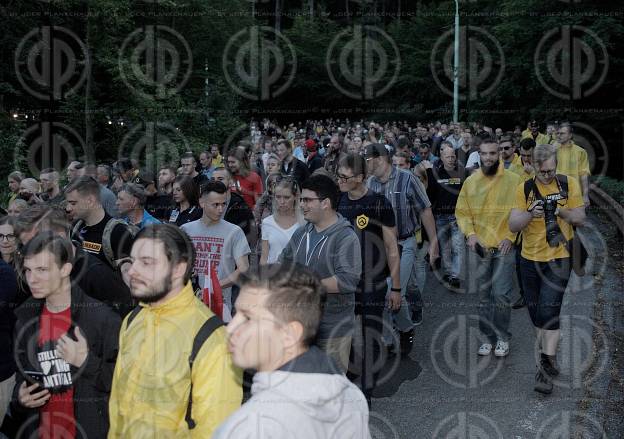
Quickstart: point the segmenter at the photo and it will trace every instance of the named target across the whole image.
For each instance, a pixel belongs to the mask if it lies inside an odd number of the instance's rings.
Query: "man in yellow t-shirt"
[[[536,120],[532,120],[529,124],[527,129],[522,132],[522,139],[527,138],[531,138],[538,144],[549,144],[549,137],[545,134],[539,132],[539,125]]]
[[[557,173],[567,175],[576,179],[580,184],[583,200],[586,207],[589,207],[589,177],[590,173],[589,164],[587,153],[584,149],[574,143],[573,138],[573,127],[569,124],[562,124],[559,128],[558,134],[557,155]]]
[[[509,226],[511,232],[522,232],[523,239],[522,250],[519,264],[524,295],[541,349],[535,386],[537,392],[548,394],[552,392],[552,379],[559,373],[556,367],[555,358],[560,335],[559,324],[559,316],[564,293],[569,279],[571,267],[567,244],[574,234],[573,226],[581,226],[585,219],[584,206],[578,182],[573,178],[557,174],[557,149],[551,145],[537,145],[534,150],[533,161],[536,172],[536,177],[521,184],[517,187],[515,195],[515,206],[510,213]]]
[[[520,141],[519,154],[509,167],[508,170],[517,174],[524,180],[534,177],[534,169],[532,163],[532,158],[533,150],[536,145],[534,140],[530,138],[525,138]]]
[[[496,140],[486,139],[479,145],[480,168],[465,181],[457,200],[455,212],[458,225],[462,232],[467,238],[467,245],[470,250],[467,254],[468,272],[468,286],[478,290],[480,302],[479,311],[479,328],[486,341],[480,345],[478,354],[484,356],[491,354],[493,342],[497,343],[493,354],[498,357],[508,356],[511,335],[509,328],[511,310],[510,306],[512,291],[515,260],[513,245],[515,234],[510,232],[508,222],[510,212],[514,205],[511,195],[521,181],[517,175],[505,169],[500,157],[500,149]]]

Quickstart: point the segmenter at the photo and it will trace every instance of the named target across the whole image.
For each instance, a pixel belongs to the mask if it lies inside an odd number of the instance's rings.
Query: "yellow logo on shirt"
[[[356,223],[357,227],[361,230],[367,227],[369,220],[369,219],[366,215],[362,214],[363,215],[359,215],[356,219]]]

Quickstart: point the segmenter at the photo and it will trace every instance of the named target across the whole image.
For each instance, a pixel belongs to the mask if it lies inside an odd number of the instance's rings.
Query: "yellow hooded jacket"
[[[128,317],[124,321],[120,331],[119,352],[115,369],[109,406],[110,416],[110,427],[108,438],[147,438],[164,437],[187,438],[209,438],[220,423],[240,407],[242,398],[241,371],[232,364],[230,355],[227,350],[225,329],[221,327],[214,331],[199,350],[191,371],[188,361],[194,338],[202,324],[214,314],[194,294],[189,282],[180,293],[164,303],[155,306],[141,303],[143,309],[137,314],[128,328]],[[196,427],[190,431],[185,419],[191,383],[193,383],[192,414]]]
[[[515,205],[515,199],[516,189],[522,180],[518,175],[505,169],[501,160],[496,174],[492,177],[485,176],[480,169],[468,178],[466,180],[460,192],[456,206],[456,216],[459,228],[466,237],[475,234],[483,245],[490,248],[498,247],[501,241],[508,239],[514,243],[516,234],[509,231],[508,222],[511,210]]]

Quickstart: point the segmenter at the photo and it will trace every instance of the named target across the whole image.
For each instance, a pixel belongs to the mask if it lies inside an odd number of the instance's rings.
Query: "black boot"
[[[559,376],[559,371],[556,367],[555,356],[551,356],[541,353],[540,356],[540,364],[541,370],[552,378]]]
[[[544,394],[551,394],[553,387],[552,379],[545,373],[539,367],[536,375],[536,379],[534,389],[537,392]]]
[[[400,331],[400,352],[403,357],[409,354],[413,346],[414,330],[404,332]]]

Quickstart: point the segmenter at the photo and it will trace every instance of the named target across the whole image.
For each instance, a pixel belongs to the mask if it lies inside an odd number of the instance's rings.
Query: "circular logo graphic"
[[[606,175],[607,170],[609,163],[609,153],[604,138],[591,126],[585,123],[579,122],[571,123],[573,129],[573,139],[574,143],[583,148],[587,153],[591,175]]]
[[[502,79],[505,68],[505,58],[500,42],[483,28],[474,26],[459,26],[459,55],[458,66],[459,100],[473,100],[487,96],[495,90]],[[454,48],[455,30],[451,29],[439,37],[434,45],[430,59],[430,68],[434,79],[439,88],[446,94],[452,97],[454,88]]]
[[[188,80],[192,71],[193,63],[192,51],[187,41],[176,31],[169,27],[161,25],[149,25],[135,30],[125,39],[119,52],[118,63],[122,80],[132,91],[143,97],[149,98],[166,99],[178,93],[184,86]]]
[[[609,57],[604,43],[596,33],[586,27],[575,25],[566,25],[548,31],[539,41],[534,56],[535,71],[539,81],[548,92],[561,99],[580,99],[591,95],[602,85],[607,74],[609,66]]]
[[[58,122],[41,122],[28,128],[22,135],[13,152],[14,169],[20,169],[24,160],[31,175],[39,176],[41,170],[47,168],[53,168],[57,170],[65,169],[69,163],[82,157],[85,150],[84,141],[77,131],[65,124]]]
[[[446,382],[456,387],[463,389],[477,388],[491,381],[501,370],[504,362],[492,355],[484,356],[479,356],[477,352],[480,344],[490,342],[482,333],[479,328],[480,319],[478,315],[457,315],[447,319],[439,325],[432,338],[430,349],[430,357],[436,373]],[[489,325],[486,321],[480,323]]]
[[[382,96],[393,86],[397,79],[401,65],[400,53],[394,40],[384,31],[378,27],[357,25],[346,29],[336,35],[328,47],[326,58],[326,68],[332,83],[342,94],[353,99],[364,100],[372,99]]]
[[[497,424],[491,419],[483,414],[472,412],[459,412],[443,419],[438,425],[432,434],[432,438],[437,439],[457,439],[486,438],[491,439],[504,438]]]
[[[239,95],[251,100],[265,101],[280,95],[289,87],[294,78],[297,66],[297,59],[295,50],[290,41],[281,33],[268,26],[250,26],[238,32],[230,38],[225,48],[222,59],[222,66],[225,77],[231,88]]]
[[[39,99],[50,99],[59,100],[69,96],[80,88],[88,75],[90,67],[89,55],[87,47],[77,35],[67,28],[56,26],[44,26],[32,30],[21,40],[15,52],[14,64],[17,77],[22,86],[32,95]]]
[[[152,172],[156,175],[161,166],[170,165],[176,165],[179,163],[180,151],[189,151],[190,147],[187,140],[178,129],[167,123],[153,122],[144,122],[134,127],[123,139],[118,152],[118,158],[127,157],[137,160],[140,164],[140,168],[148,170]]]
[[[536,439],[560,439],[579,438],[606,439],[606,435],[600,423],[595,419],[586,414],[576,411],[562,411],[550,417],[541,425],[536,437]]]
[[[553,384],[563,388],[580,389],[588,386],[607,371],[609,360],[609,341],[604,330],[591,319],[581,315],[561,315],[559,319],[561,336],[557,356],[557,362],[560,372],[559,376],[553,378]],[[539,355],[540,351],[539,340],[536,339],[535,350],[537,364],[539,361]]]

